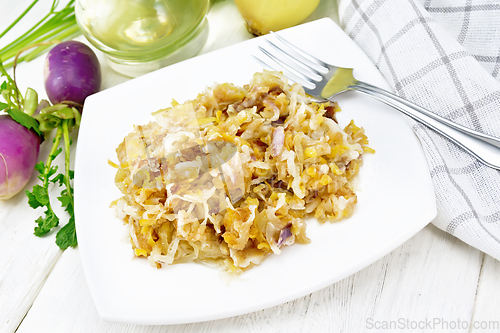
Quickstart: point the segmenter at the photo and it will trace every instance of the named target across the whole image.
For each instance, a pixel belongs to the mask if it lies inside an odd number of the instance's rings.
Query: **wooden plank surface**
[[[500,287],[496,280],[499,265],[490,265],[493,259],[485,260],[480,279],[479,274],[484,259],[482,253],[431,225],[385,257],[359,272],[329,287],[283,305],[245,315],[214,321],[183,325],[161,326],[140,326],[109,323],[102,321],[97,315],[85,282],[77,250],[66,251],[56,265],[28,314],[18,329],[17,333],[40,332],[114,332],[121,333],[166,332],[170,333],[191,332],[364,332],[375,331],[383,325],[398,325],[396,331],[402,331],[415,325],[427,325],[437,319],[443,322],[461,321],[470,322],[472,318],[478,282],[481,278],[490,293],[498,295]],[[476,309],[475,316],[491,320],[494,315],[500,313],[500,303],[484,300],[484,306],[489,307],[487,311]],[[449,332],[469,332],[468,329],[454,329]]]
[[[486,332],[500,332],[500,262],[497,260],[487,255],[484,255],[476,297],[474,312],[470,327],[471,328],[470,333]]]
[[[432,226],[428,227],[385,257],[361,271],[327,288],[283,305],[257,312],[232,318],[196,324],[167,326],[138,326],[107,323],[98,318],[87,288],[80,263],[78,249],[62,252],[54,245],[54,233],[42,239],[33,236],[34,221],[40,212],[28,208],[25,197],[21,195],[0,205],[0,332],[87,332],[352,332],[377,331],[376,326],[398,324],[405,328],[431,320],[440,319],[449,323],[457,320],[471,322],[499,321],[500,305],[499,262]],[[215,4],[209,16],[211,33],[203,52],[207,52],[249,38],[232,0],[227,0]],[[23,91],[28,85],[35,88],[43,96],[42,68],[43,58],[20,66],[19,77]],[[0,12],[20,13],[31,0],[0,1]],[[128,79],[110,71],[105,62],[102,62],[104,75],[103,88],[113,86]],[[14,17],[11,13],[6,20],[0,21],[0,32]],[[47,156],[48,144],[44,143],[40,156]],[[479,328],[470,332],[496,332]],[[448,332],[469,332],[469,329],[461,329]],[[37,181],[33,177],[30,186]],[[235,24],[228,30],[228,24]]]

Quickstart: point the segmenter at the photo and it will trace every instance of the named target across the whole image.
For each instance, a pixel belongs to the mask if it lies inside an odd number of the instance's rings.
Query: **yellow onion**
[[[316,8],[321,0],[234,0],[239,11],[245,20],[249,32],[257,36],[269,33],[271,31],[276,31],[294,26],[300,23],[310,15]]]

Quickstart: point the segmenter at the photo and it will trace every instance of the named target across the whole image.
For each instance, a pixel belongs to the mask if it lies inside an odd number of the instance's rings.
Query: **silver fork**
[[[275,70],[281,70],[290,79],[296,82],[302,83],[306,93],[320,100],[326,100],[345,91],[354,90],[372,96],[417,121],[431,128],[463,148],[487,166],[500,170],[500,139],[471,129],[455,123],[385,90],[367,83],[357,80],[353,76],[353,69],[334,66],[324,62],[302,50],[276,33],[271,33],[282,47],[266,38],[267,47],[259,46],[259,50],[265,55],[267,60],[272,60],[272,65],[259,57],[253,56],[257,61],[266,67]]]

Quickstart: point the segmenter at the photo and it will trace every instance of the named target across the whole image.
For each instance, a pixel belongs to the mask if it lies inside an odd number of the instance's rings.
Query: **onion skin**
[[[66,41],[55,46],[47,55],[44,68],[44,73],[45,89],[48,97],[52,104],[57,104],[66,101],[74,102],[83,105],[85,98],[90,95],[99,91],[101,84],[101,71],[99,62],[94,52],[86,45],[77,41]]]
[[[37,162],[41,140],[37,134],[15,121],[8,115],[0,115],[0,199],[5,200],[11,198],[22,190],[29,180],[34,170],[34,167]]]
[[[276,157],[280,156],[284,149],[284,145],[285,137],[284,130],[283,126],[279,126],[274,129],[272,140],[272,157]]]

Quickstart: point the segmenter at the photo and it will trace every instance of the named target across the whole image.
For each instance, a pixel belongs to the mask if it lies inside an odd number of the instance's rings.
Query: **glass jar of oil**
[[[76,0],[76,15],[77,21],[83,33],[90,43],[106,54],[110,65],[113,69],[127,76],[135,77],[193,56],[199,52],[206,41],[208,34],[208,27],[206,16],[209,6],[209,0]]]

